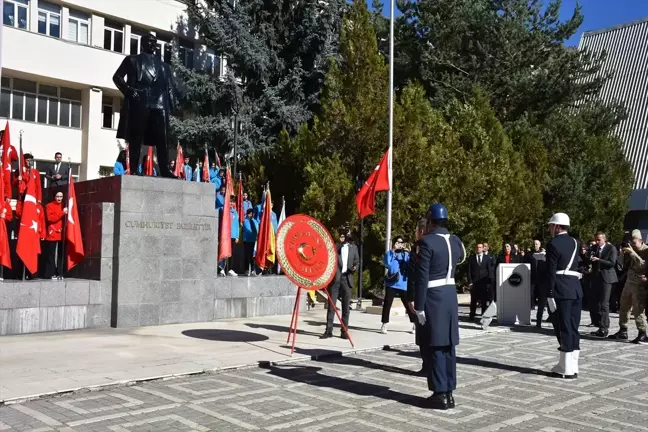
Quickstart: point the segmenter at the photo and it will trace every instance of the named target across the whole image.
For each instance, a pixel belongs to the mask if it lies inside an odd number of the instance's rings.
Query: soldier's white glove
[[[421,326],[425,325],[426,321],[425,311],[415,311],[418,321]]]
[[[555,300],[553,297],[548,297],[547,300],[548,308],[551,313],[553,313],[555,312],[557,308]]]

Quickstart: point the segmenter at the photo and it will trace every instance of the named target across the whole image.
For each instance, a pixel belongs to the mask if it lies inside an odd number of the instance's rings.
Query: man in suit
[[[491,299],[489,290],[490,290],[492,268],[492,260],[487,257],[484,252],[482,243],[476,245],[475,255],[471,256],[468,262],[468,280],[471,297],[469,319],[474,320],[478,301],[480,303],[482,315],[485,313],[488,303]]]
[[[599,329],[590,335],[600,337],[607,337],[610,325],[609,312],[609,302],[613,284],[618,282],[615,265],[618,257],[618,253],[615,246],[607,243],[605,234],[599,231],[596,235],[597,247],[594,254],[591,259],[592,265],[592,280],[594,295],[594,311],[592,315],[593,323],[598,324]]]
[[[580,249],[577,241],[567,233],[570,223],[568,215],[561,213],[555,213],[549,221],[549,231],[553,238],[549,244],[546,253],[548,288],[547,294],[549,310],[557,312],[553,323],[557,339],[560,345],[559,349],[560,355],[558,364],[552,368],[552,374],[557,377],[564,378],[578,378],[578,362],[580,350],[580,338],[578,330],[580,322],[583,295],[580,282],[581,274],[577,270],[579,266],[578,254]]]
[[[67,166],[62,165],[62,155],[59,151],[55,155],[55,162],[48,170],[46,174],[46,178],[48,179],[48,186],[57,186],[67,184],[68,180],[68,175]]]
[[[338,264],[336,273],[333,282],[329,288],[329,293],[334,303],[335,303],[339,296],[341,300],[342,312],[342,320],[348,329],[351,296],[353,283],[353,275],[357,268],[359,261],[359,254],[356,245],[350,243],[350,235],[341,234],[340,241],[336,246],[338,257]],[[327,314],[327,321],[325,333],[319,338],[323,339],[332,337],[333,326],[333,322],[335,314],[333,308],[329,307]],[[340,335],[344,339],[348,338],[343,328]]]

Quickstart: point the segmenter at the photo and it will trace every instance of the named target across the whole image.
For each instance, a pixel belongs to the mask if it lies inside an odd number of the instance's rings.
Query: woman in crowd
[[[114,165],[113,172],[115,176],[125,175],[126,173],[126,151],[121,149]]]
[[[387,269],[387,274],[385,278],[385,295],[382,313],[382,320],[381,333],[386,334],[389,321],[392,303],[395,297],[399,297],[404,305],[406,312],[409,308],[406,296],[407,292],[407,288],[409,252],[404,249],[404,241],[401,236],[397,236],[394,241],[392,249],[385,254],[384,259],[384,264]]]

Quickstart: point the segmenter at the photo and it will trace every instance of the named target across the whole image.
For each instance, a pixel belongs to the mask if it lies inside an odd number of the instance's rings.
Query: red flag
[[[9,122],[7,121],[0,146],[0,157],[5,179],[4,186],[5,199],[12,199],[11,174],[12,173],[11,162],[17,160],[18,156],[15,147],[11,145]]]
[[[0,212],[4,212],[4,214],[0,220],[0,265],[4,266],[10,269],[12,268],[11,263],[10,251],[9,247],[8,236],[5,220],[7,214],[5,209],[1,207]],[[0,203],[5,203],[4,194],[4,175],[0,173]]]
[[[205,149],[204,159],[203,166],[202,177],[202,181],[205,182],[209,183],[210,181],[209,166],[209,162],[208,151],[206,147]]]
[[[255,261],[258,267],[264,270],[271,266],[275,261],[275,243],[273,226],[271,222],[272,206],[270,191],[268,188],[265,194],[265,200],[257,239]]]
[[[37,272],[38,268],[38,256],[41,252],[40,243],[40,231],[39,222],[40,216],[38,212],[36,200],[36,182],[33,175],[29,177],[20,223],[16,251],[18,255],[25,265],[29,272],[33,274]]]
[[[20,147],[19,162],[19,166],[18,173],[19,171],[18,189],[20,196],[24,193],[26,189],[26,184],[25,177],[27,176],[29,167],[27,165],[24,156],[22,145]]]
[[[239,216],[239,220],[240,224],[243,224],[245,216],[243,206],[243,188],[242,177],[240,173],[239,175],[239,179],[237,195],[237,199],[236,208]]]
[[[231,205],[230,195],[226,194],[224,198],[224,205],[222,213],[219,240],[219,247],[218,260],[220,261],[232,256],[232,246],[231,242],[232,238],[231,234],[232,228]]]
[[[226,174],[226,195],[229,197],[235,195],[231,173],[231,171],[229,167],[227,167]]]
[[[128,176],[129,175],[131,174],[130,159],[130,152],[129,150],[130,146],[127,142],[126,147],[126,156],[125,154],[126,161],[125,172]]]
[[[67,247],[67,270],[71,269],[82,261],[84,257],[84,250],[80,224],[78,216],[78,208],[73,180],[69,175],[68,208],[66,233]]]
[[[177,153],[175,166],[174,170],[173,175],[181,179],[185,179],[184,161],[184,157],[182,148],[178,142],[177,147]]]
[[[144,175],[149,176],[153,176],[154,174],[153,152],[153,147],[148,145],[148,149],[145,164],[144,171]]]
[[[383,156],[379,164],[373,171],[356,196],[356,202],[357,208],[360,218],[363,218],[374,213],[375,211],[375,192],[390,190],[388,156],[389,152],[387,151]]]
[[[215,161],[217,168],[221,169],[221,163],[217,152],[215,152]]]

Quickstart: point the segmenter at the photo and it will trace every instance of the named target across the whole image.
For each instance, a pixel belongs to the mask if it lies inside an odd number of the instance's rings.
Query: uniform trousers
[[[423,365],[427,372],[427,380],[429,390],[439,394],[456,390],[456,357],[455,346],[436,347],[430,346],[422,346],[421,351],[423,359]]]
[[[556,315],[552,321],[558,341],[560,345],[560,350],[564,352],[570,352],[581,349],[579,344],[580,338],[578,330],[580,323],[582,304],[582,298],[577,299],[555,299],[556,305]]]
[[[352,288],[350,282],[351,274],[342,274],[337,282],[336,280],[329,288],[329,292],[332,302],[335,304],[339,296],[341,298],[342,318],[343,323],[348,327],[349,316],[350,312],[350,304]],[[333,323],[335,315],[335,311],[329,306],[327,313],[327,320],[326,331],[331,332],[333,327]]]
[[[622,329],[627,329],[629,315],[631,308],[635,318],[635,322],[638,330],[646,332],[646,319],[645,310],[648,294],[648,286],[642,285],[631,281],[627,281],[623,290],[620,301],[619,324]]]

